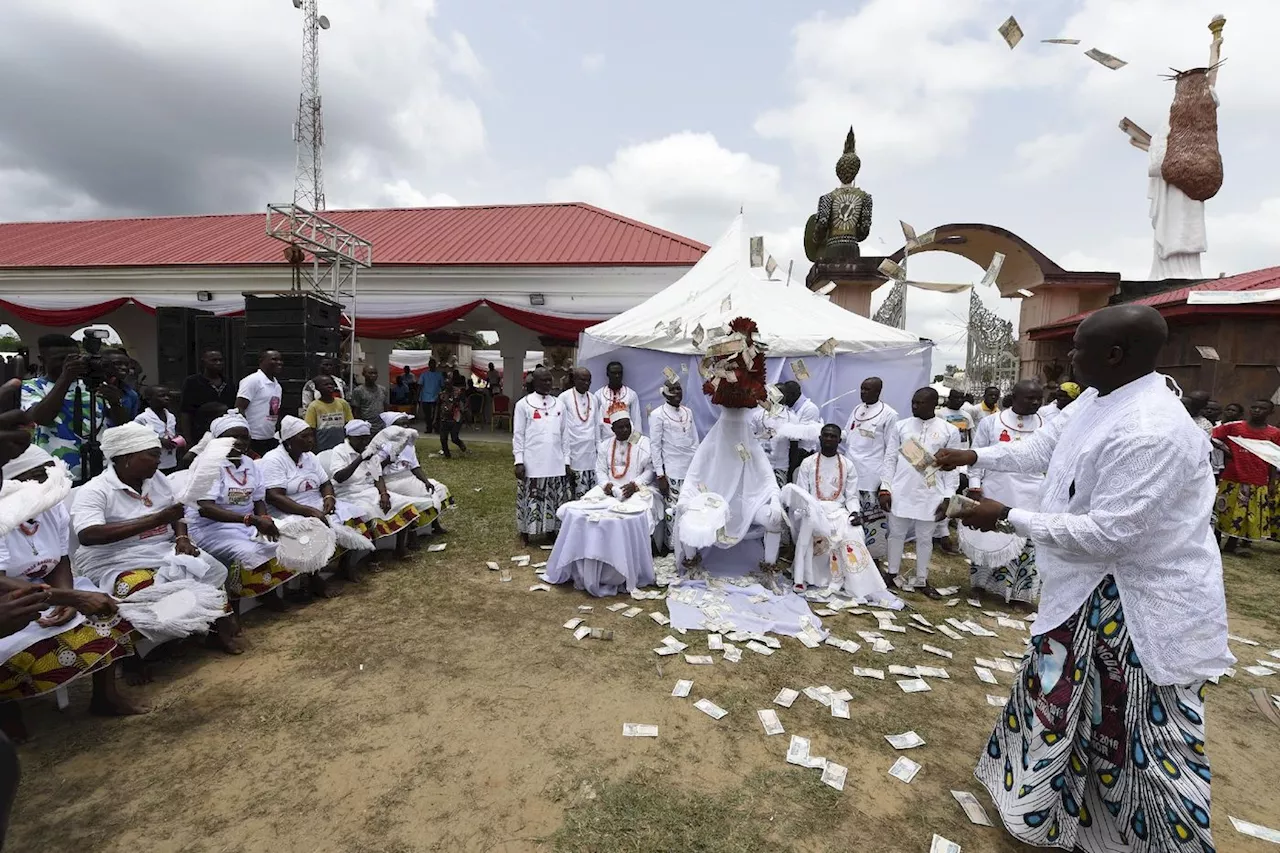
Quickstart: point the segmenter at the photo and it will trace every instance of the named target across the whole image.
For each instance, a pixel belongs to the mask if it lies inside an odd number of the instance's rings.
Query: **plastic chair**
[[[492,426],[495,430],[499,428],[499,422],[505,422],[507,431],[511,431],[512,427],[511,412],[511,401],[509,396],[503,395],[496,395],[493,399]]]
[[[467,401],[467,405],[464,411],[464,421],[474,425],[482,423],[485,400],[484,395],[477,391],[473,391],[468,394]]]

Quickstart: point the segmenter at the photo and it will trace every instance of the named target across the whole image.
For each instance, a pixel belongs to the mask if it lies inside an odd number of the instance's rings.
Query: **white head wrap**
[[[10,480],[28,472],[54,462],[54,458],[44,450],[34,444],[30,444],[24,453],[3,465],[3,476],[4,480]]]
[[[279,432],[282,441],[286,441],[311,427],[305,421],[292,415],[287,415],[280,419]]]
[[[248,422],[238,411],[234,411],[216,419],[212,423],[209,430],[210,434],[214,437],[220,437],[227,431],[238,427],[248,429]]]
[[[393,426],[402,420],[408,420],[412,421],[412,415],[402,412],[384,412],[379,416],[386,427]]]
[[[159,437],[151,427],[131,422],[107,429],[101,435],[101,449],[106,459],[113,459],[124,455],[161,448]]]
[[[347,436],[352,437],[368,436],[371,435],[371,426],[368,421],[356,419],[348,422],[345,426],[345,432]]]

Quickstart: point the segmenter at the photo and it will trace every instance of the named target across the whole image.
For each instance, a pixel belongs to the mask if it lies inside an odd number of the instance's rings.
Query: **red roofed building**
[[[495,330],[500,336],[504,361],[522,366],[525,351],[540,349],[549,342],[575,341],[580,330],[638,304],[682,276],[707,250],[701,243],[583,203],[328,211],[323,216],[372,243],[373,267],[358,274],[355,333],[374,363],[385,364],[393,340],[419,334]],[[49,331],[73,331],[93,323],[110,324],[153,377],[156,373],[155,308],[183,305],[229,315],[243,309],[242,294],[288,291],[292,275],[281,242],[267,236],[264,213],[243,214],[0,224],[0,322],[13,326],[26,343]],[[465,365],[470,354],[457,353]]]
[[[1159,287],[1162,283],[1124,282],[1109,304],[1140,304],[1154,306],[1169,323],[1170,337],[1160,356],[1159,369],[1174,378],[1185,391],[1206,390],[1221,403],[1239,402],[1247,405],[1252,398],[1271,399],[1280,385],[1280,267],[1273,267],[1142,295],[1143,291]],[[1093,312],[1087,311],[1025,330],[1029,339],[1067,366],[1070,342],[1079,323]]]

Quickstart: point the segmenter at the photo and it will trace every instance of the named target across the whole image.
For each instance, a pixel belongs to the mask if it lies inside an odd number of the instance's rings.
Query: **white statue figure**
[[[1196,198],[1186,193],[1187,183],[1166,181],[1169,165],[1167,159],[1171,122],[1184,121],[1196,125],[1179,127],[1178,132],[1185,135],[1178,142],[1186,147],[1186,136],[1202,137],[1207,143],[1191,155],[1204,160],[1216,160],[1218,184],[1221,180],[1221,159],[1217,152],[1216,109],[1218,102],[1215,86],[1225,20],[1219,15],[1208,25],[1213,34],[1208,67],[1180,73],[1173,78],[1179,81],[1171,115],[1154,136],[1149,136],[1126,118],[1120,128],[1130,135],[1132,145],[1148,152],[1149,214],[1154,231],[1154,249],[1150,280],[1202,278],[1200,255],[1207,250],[1204,203],[1217,190]],[[1208,107],[1207,100],[1198,108],[1187,109],[1185,102],[1189,92],[1192,98],[1199,82],[1199,91],[1212,100],[1212,107]],[[1207,92],[1201,81],[1207,81]]]

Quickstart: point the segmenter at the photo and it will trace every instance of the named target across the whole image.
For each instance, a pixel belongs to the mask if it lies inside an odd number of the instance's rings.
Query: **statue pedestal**
[[[806,286],[811,290],[819,289],[833,281],[837,287],[830,294],[831,301],[842,308],[865,317],[871,318],[871,296],[876,289],[887,283],[885,277],[877,269],[883,257],[864,257],[852,262],[834,263],[819,262],[812,266],[806,278]]]

